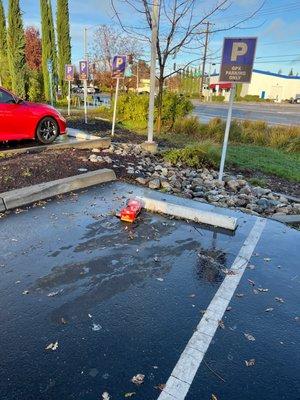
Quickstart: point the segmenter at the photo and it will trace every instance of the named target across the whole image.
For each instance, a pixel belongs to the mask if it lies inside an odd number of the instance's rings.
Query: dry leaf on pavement
[[[110,396],[108,392],[103,392],[102,397],[103,400],[109,400],[110,398]]]
[[[249,360],[245,360],[245,363],[247,367],[250,367],[255,365],[255,359],[251,359]]]
[[[225,325],[223,321],[221,320],[219,320],[218,323],[219,328],[224,329],[225,329]]]
[[[244,294],[242,293],[238,293],[237,292],[236,297],[240,298],[244,297]]]
[[[56,343],[51,343],[44,349],[47,350],[51,350],[53,351],[57,350],[58,346],[58,341],[54,342]]]
[[[145,375],[141,374],[138,374],[134,376],[133,377],[131,380],[131,382],[137,385],[139,385],[143,383],[144,381]]]
[[[125,393],[124,397],[127,398],[129,398],[135,395],[137,393],[135,392],[129,392]]]
[[[274,310],[274,308],[268,308],[264,311],[266,312],[270,312]]]
[[[275,299],[277,302],[284,303],[284,300],[283,299],[279,297],[275,297]]]
[[[166,384],[161,384],[163,383],[159,384],[153,387],[156,389],[160,389],[159,390],[163,391],[163,390],[166,386]]]
[[[211,396],[211,400],[218,400],[218,399],[216,395],[212,394]]]
[[[249,284],[253,286],[255,286],[255,282],[252,280],[248,279]]]
[[[266,288],[257,288],[258,291],[263,292],[267,292],[270,290]]]
[[[250,341],[255,341],[255,337],[252,335],[248,333],[244,333],[244,336]]]

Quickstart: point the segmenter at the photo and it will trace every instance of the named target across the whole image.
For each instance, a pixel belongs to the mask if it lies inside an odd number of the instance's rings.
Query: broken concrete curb
[[[35,185],[2,193],[0,196],[0,211],[3,204],[4,208],[3,211],[9,210],[58,195],[81,189],[103,183],[116,180],[116,176],[114,171],[109,169],[103,169],[94,171],[53,181]]]
[[[196,208],[179,205],[165,201],[161,201],[159,200],[146,197],[140,197],[137,199],[141,200],[144,206],[148,211],[161,213],[179,218],[191,220],[195,222],[201,223],[230,230],[235,230],[237,226],[237,218],[231,217],[225,215],[219,214],[213,212],[196,209]]]

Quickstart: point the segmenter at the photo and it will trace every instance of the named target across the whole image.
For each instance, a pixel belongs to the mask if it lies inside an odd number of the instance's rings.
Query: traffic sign
[[[220,75],[219,80],[222,82],[247,83],[250,83],[251,81],[252,72],[255,54],[257,38],[255,37],[245,38],[225,38],[224,41],[223,48],[222,61],[220,71]]]
[[[79,79],[82,80],[87,80],[88,78],[88,61],[84,60],[79,62]]]
[[[127,56],[125,55],[116,55],[118,56],[114,56],[112,66],[112,77],[115,78],[119,78],[124,76],[124,74],[126,67],[126,62]]]
[[[48,59],[47,62],[47,68],[49,73],[52,73],[53,69],[53,64],[52,60]]]
[[[65,67],[65,80],[68,81],[74,81],[74,74],[75,70],[74,65],[66,64]]]

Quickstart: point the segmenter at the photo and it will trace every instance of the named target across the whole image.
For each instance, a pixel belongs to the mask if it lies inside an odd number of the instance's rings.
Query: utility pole
[[[204,81],[205,69],[207,56],[208,42],[209,36],[210,30],[209,32],[210,25],[214,25],[212,23],[208,22],[206,22],[206,30],[205,35],[206,33],[205,39],[205,43],[203,60],[202,65],[202,71],[200,83],[200,92],[199,90],[200,99],[202,98],[203,94],[203,89]]]
[[[85,79],[84,82],[84,108],[85,122],[87,125],[88,120],[87,119],[87,79]],[[87,48],[87,29],[89,29],[85,27],[84,30],[84,60],[87,61],[88,61]],[[88,67],[87,69],[87,74],[88,72]]]
[[[151,49],[151,55],[150,78],[150,93],[149,102],[148,125],[148,138],[146,143],[148,146],[152,144],[153,149],[155,147],[153,139],[154,123],[154,109],[155,97],[156,75],[156,62],[157,52],[156,45],[157,47],[158,27],[159,10],[160,4],[160,0],[153,0],[152,21]]]

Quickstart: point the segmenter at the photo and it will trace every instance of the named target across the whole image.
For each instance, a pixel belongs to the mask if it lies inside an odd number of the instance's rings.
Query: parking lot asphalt
[[[1,323],[0,400],[74,399],[79,400],[100,400],[104,392],[108,392],[112,399],[132,398],[148,400],[160,397],[160,385],[166,383],[205,311],[228,275],[228,271],[258,218],[224,209],[215,211],[238,217],[239,225],[235,233],[224,231],[148,213],[144,211],[133,225],[124,224],[114,216],[114,211],[119,209],[129,197],[146,193],[158,198],[170,198],[180,204],[187,201],[122,183],[112,183],[78,193],[59,197],[7,215],[0,219],[0,281]],[[186,396],[188,400],[209,399],[214,395],[218,399],[300,399],[299,370],[299,232],[274,221],[268,221],[263,231],[247,268],[202,362]],[[144,384],[136,385],[130,379],[137,374],[145,375]],[[197,204],[198,207],[213,210],[212,206]]]

